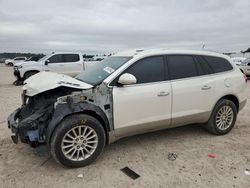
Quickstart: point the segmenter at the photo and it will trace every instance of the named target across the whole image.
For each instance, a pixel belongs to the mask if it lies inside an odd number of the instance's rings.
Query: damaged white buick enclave
[[[138,50],[120,53],[109,57],[102,62],[85,71],[74,78],[61,74],[45,72],[38,73],[25,81],[22,97],[23,104],[8,117],[8,125],[13,133],[12,140],[16,143],[20,140],[35,147],[46,143],[51,154],[56,161],[66,166],[73,167],[80,167],[92,163],[102,152],[105,146],[123,137],[153,131],[190,124],[201,124],[210,132],[216,135],[222,135],[228,133],[235,125],[237,114],[245,105],[247,101],[246,90],[246,80],[241,71],[231,63],[227,56],[215,53],[200,51],[174,50]]]

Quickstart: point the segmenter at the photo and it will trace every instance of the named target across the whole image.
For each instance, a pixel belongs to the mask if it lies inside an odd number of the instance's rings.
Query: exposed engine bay
[[[20,107],[17,114],[16,112],[16,117],[18,124],[18,134],[22,142],[28,143],[35,146],[40,143],[44,143],[45,139],[46,129],[49,123],[48,123],[52,116],[54,109],[54,104],[57,100],[58,97],[64,96],[69,94],[73,92],[78,90],[64,87],[60,87],[53,90],[50,90],[31,97],[27,97],[24,92],[22,96],[23,100],[23,104],[21,108]]]

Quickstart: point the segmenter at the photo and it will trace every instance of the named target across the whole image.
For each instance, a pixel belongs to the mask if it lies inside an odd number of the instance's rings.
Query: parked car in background
[[[85,63],[86,62],[91,61],[100,61],[104,60],[107,56],[92,56],[88,58],[84,58]]]
[[[245,59],[242,63],[237,65],[244,74],[249,77],[250,75],[250,58],[246,58],[248,59]]]
[[[85,64],[83,60],[82,54],[78,53],[54,53],[46,56],[45,56],[36,62],[34,61],[23,62],[15,64],[14,69],[14,74],[17,79],[17,85],[22,84],[22,82],[31,76],[41,71],[54,72],[60,73],[72,76],[75,76],[86,69],[87,63]]]
[[[23,88],[22,101],[22,106],[12,113],[8,118],[8,126],[13,133],[12,140],[17,144],[19,137],[22,142],[30,144],[34,147],[43,144],[47,144],[51,154],[56,161],[66,166],[73,167],[80,167],[92,163],[102,152],[105,146],[123,137],[158,130],[190,124],[201,124],[211,133],[217,135],[224,135],[231,131],[235,124],[238,112],[244,107],[247,101],[245,77],[235,65],[230,63],[230,59],[226,56],[220,54],[202,51],[174,50],[148,50],[144,51],[134,51],[119,53],[109,57],[74,78],[61,74],[46,72],[39,73],[26,80]],[[51,58],[48,63],[53,62]]]
[[[0,58],[0,63],[5,63],[5,60],[8,58]]]
[[[17,63],[20,62],[24,61],[28,58],[24,57],[16,57],[13,59],[6,59],[5,61],[5,65],[12,66]]]
[[[237,65],[239,65],[245,60],[247,59],[244,57],[233,57],[232,56],[231,61]]]

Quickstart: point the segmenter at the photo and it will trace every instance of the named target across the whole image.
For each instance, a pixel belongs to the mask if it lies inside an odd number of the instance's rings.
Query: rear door
[[[168,55],[167,58],[168,65],[170,77],[172,85],[172,97],[173,101],[172,106],[172,126],[177,126],[192,123],[196,123],[203,122],[207,121],[211,109],[213,104],[211,97],[213,94],[214,84],[210,77],[209,73],[211,72],[210,68],[207,65],[201,66],[202,63],[200,58],[189,55]]]
[[[145,58],[136,62],[122,73],[129,73],[135,76],[137,80],[137,84],[128,85],[120,87],[116,86],[116,82],[119,78],[119,75],[114,82],[113,93],[114,121],[115,135],[120,137],[140,133],[166,128],[170,126],[171,118],[171,100],[172,96],[171,89],[171,84],[168,80],[168,76],[166,74],[166,66],[163,56],[156,56],[152,57]]]

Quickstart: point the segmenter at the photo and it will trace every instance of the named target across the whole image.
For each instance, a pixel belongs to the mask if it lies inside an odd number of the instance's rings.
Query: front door
[[[137,80],[137,83],[132,85],[122,86],[120,87],[115,85],[113,89],[113,96],[114,124],[115,132],[116,136],[120,137],[166,128],[170,125],[171,121],[171,99],[172,95],[171,88],[171,84],[168,80],[166,75],[166,71],[165,62],[163,56],[153,56],[155,57],[150,57],[137,61],[122,73],[129,73],[135,76]]]
[[[65,73],[65,63],[63,59],[63,55],[61,54],[56,54],[52,56],[48,59],[49,61],[47,65],[45,65],[45,71],[55,72],[60,73]]]

